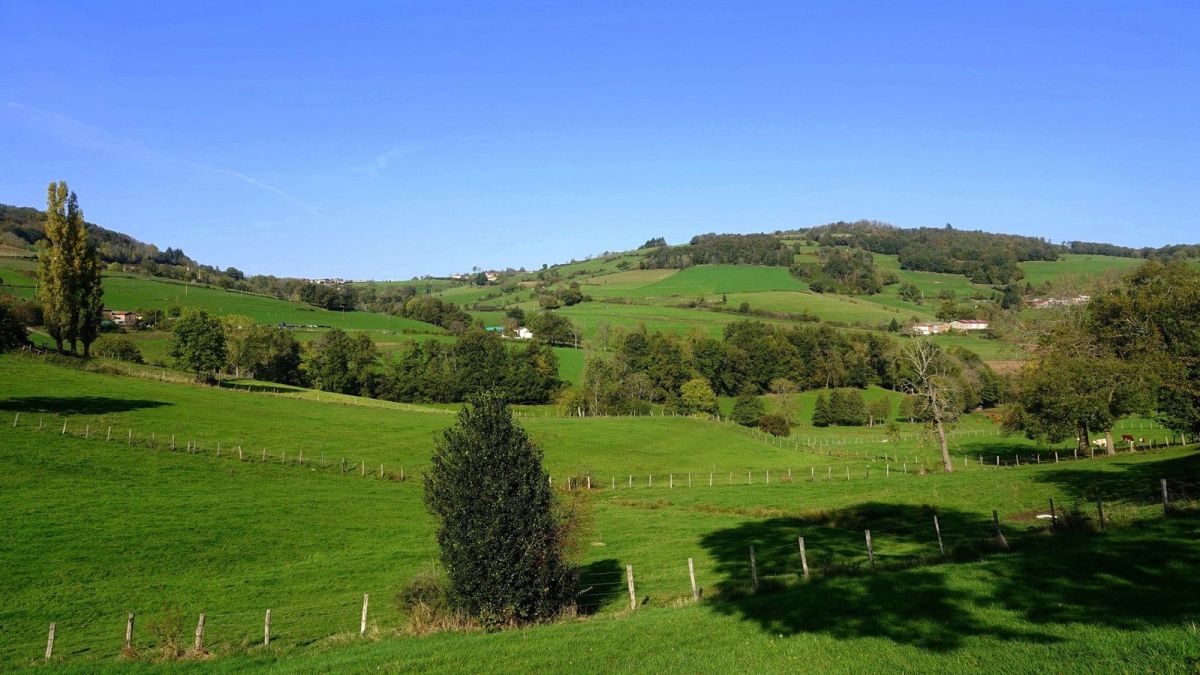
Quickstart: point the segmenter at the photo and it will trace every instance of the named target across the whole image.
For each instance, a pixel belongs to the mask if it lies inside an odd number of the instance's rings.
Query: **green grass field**
[[[1018,672],[1171,671],[1195,658],[1200,522],[1188,512],[1163,520],[1156,482],[1164,476],[1184,494],[1200,469],[1192,449],[1174,449],[1083,461],[996,469],[973,462],[954,474],[884,473],[881,461],[777,447],[724,424],[676,418],[522,419],[544,448],[552,475],[595,476],[591,528],[582,557],[587,617],[518,630],[409,636],[393,596],[437,555],[417,480],[385,480],[339,471],[341,454],[360,455],[374,471],[378,462],[423,464],[435,433],[454,419],[443,411],[326,396],[322,401],[204,387],[82,371],[26,357],[0,356],[0,411],[11,416],[0,427],[0,513],[8,524],[0,554],[5,600],[0,606],[0,667],[37,666],[51,620],[59,626],[53,669],[71,672],[174,669],[356,672],[370,670],[460,670],[473,661],[503,672],[572,668],[586,672],[717,671],[732,663],[758,671],[815,669],[844,672],[980,670]],[[1052,496],[1063,507],[1078,498],[1088,510],[1096,496],[1104,498],[1109,528],[1100,534],[1050,536],[1036,516]],[[208,659],[154,664],[165,640],[188,642],[198,613],[207,612]],[[960,452],[1033,452],[1025,441],[982,434],[959,439]],[[119,656],[127,611],[137,611],[136,657]],[[640,608],[630,613],[622,575],[625,564],[634,565]],[[612,489],[616,473],[676,471],[670,488],[665,473]],[[1011,551],[994,549],[990,510],[998,510]],[[813,578],[801,582],[796,536],[805,536]],[[201,443],[197,454],[165,449],[171,433]],[[371,595],[368,638],[356,637],[363,592]],[[762,589],[750,594],[749,545],[754,543]],[[691,602],[686,559],[693,558],[703,600]],[[273,645],[258,647],[265,609],[272,608]],[[872,529],[877,570],[870,572],[862,529]],[[948,555],[940,558],[930,518],[938,514]],[[807,466],[829,466],[835,479],[808,480]],[[851,431],[802,429],[834,443]],[[963,431],[984,430],[989,422],[973,415]],[[914,440],[892,450],[928,454]],[[142,444],[157,429],[157,450]],[[135,444],[125,445],[128,427],[136,429]],[[848,454],[860,445],[828,449]]]
[[[1145,261],[1141,259],[1096,255],[1063,254],[1059,261],[1033,261],[1020,263],[1020,267],[1025,273],[1024,281],[1032,284],[1036,287],[1048,281],[1054,283],[1070,277],[1082,278],[1093,277],[1112,271],[1121,272],[1130,270],[1141,265]]]
[[[634,293],[636,297],[678,296],[686,298],[726,293],[745,293],[761,291],[796,291],[807,290],[807,286],[791,275],[787,268],[743,265],[700,265],[681,270],[676,274],[637,289]]]

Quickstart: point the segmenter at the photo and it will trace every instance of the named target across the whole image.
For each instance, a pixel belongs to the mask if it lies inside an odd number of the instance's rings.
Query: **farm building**
[[[945,332],[948,328],[948,324],[938,323],[930,323],[926,324],[916,324],[911,327],[912,334],[920,335],[933,335]]]
[[[136,326],[141,317],[136,312],[119,310],[106,310],[102,310],[102,318],[111,321],[115,324],[121,326]]]
[[[949,328],[953,330],[970,331],[981,330],[985,330],[989,327],[989,323],[987,321],[979,320],[956,320],[949,323]]]

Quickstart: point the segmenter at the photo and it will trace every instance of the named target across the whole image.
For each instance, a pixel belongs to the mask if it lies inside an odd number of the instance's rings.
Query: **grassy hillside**
[[[1096,276],[1112,271],[1126,271],[1141,265],[1144,261],[1140,259],[1097,255],[1063,254],[1057,262],[1033,261],[1021,263],[1020,267],[1025,273],[1025,280],[1037,287],[1048,281],[1052,283],[1059,281],[1065,277],[1079,277]]]
[[[951,475],[884,474],[881,462],[773,447],[729,427],[685,418],[522,420],[544,447],[551,472],[746,467],[755,471],[752,485],[676,476],[675,488],[637,478],[635,488],[601,485],[589,496],[594,516],[582,558],[588,618],[514,631],[406,637],[394,594],[437,555],[417,481],[381,480],[314,465],[345,453],[419,464],[450,415],[412,406],[304,400],[96,374],[11,356],[0,357],[1,411],[22,416],[0,425],[0,513],[8,524],[0,565],[6,570],[5,601],[0,607],[0,665],[36,665],[50,620],[58,623],[58,668],[76,672],[131,669],[119,655],[126,611],[138,611],[136,648],[149,661],[172,635],[189,642],[197,613],[208,613],[207,644],[216,659],[183,666],[217,671],[270,667],[281,671],[456,670],[476,659],[513,672],[570,665],[584,671],[707,671],[731,661],[759,671],[789,667],[858,672],[892,669],[899,660],[916,670],[996,669],[1006,671],[1167,670],[1195,656],[1194,621],[1200,590],[1191,580],[1200,557],[1196,520],[1186,514],[1163,521],[1156,491],[1159,476],[1185,488],[1200,469],[1193,451],[1176,449],[1077,462],[998,469],[973,465]],[[1061,505],[1103,497],[1109,521],[1105,534],[1051,537],[1036,517],[1051,496]],[[198,438],[197,455],[102,438],[108,424],[138,429]],[[1024,442],[982,434],[960,439],[962,452],[1032,452]],[[809,482],[800,467],[817,462],[852,469],[853,478]],[[630,614],[620,570],[634,565],[641,608]],[[1002,553],[991,545],[991,509],[997,509],[1012,550]],[[805,536],[814,577],[806,584],[798,579],[797,536]],[[371,594],[370,639],[356,638],[362,592]],[[763,589],[751,595],[746,551],[754,543]],[[704,601],[691,603],[686,559],[693,558]],[[257,647],[267,607],[273,611],[273,646]],[[878,570],[869,572],[862,529],[871,528]],[[940,559],[931,522],[938,514],[949,556]],[[845,430],[804,430],[835,443]],[[237,441],[247,450],[241,462],[228,449]],[[895,450],[923,453],[913,440]],[[795,467],[795,481],[784,480],[785,464]],[[306,466],[294,465],[298,450],[305,449]],[[89,440],[75,437],[89,423]],[[226,443],[219,459],[212,441]],[[769,486],[761,471],[774,466]]]

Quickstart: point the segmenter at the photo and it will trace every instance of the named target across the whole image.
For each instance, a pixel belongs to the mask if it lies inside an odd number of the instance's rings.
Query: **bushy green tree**
[[[210,378],[224,365],[226,353],[224,333],[220,321],[203,310],[186,310],[174,323],[169,353],[179,367],[194,373],[199,378]]]
[[[892,409],[891,399],[886,396],[881,397],[873,400],[868,404],[867,409],[869,420],[869,425],[874,426],[878,423],[887,422],[891,415]]]
[[[352,336],[340,329],[333,329],[326,333],[314,345],[311,357],[307,364],[308,374],[314,386],[322,390],[354,395],[371,395],[375,379],[375,370],[378,358],[378,349],[368,335],[360,332]]]
[[[923,294],[919,288],[914,284],[910,282],[905,282],[900,284],[898,291],[899,298],[913,303],[919,305],[923,304]]]
[[[731,416],[734,422],[744,426],[757,426],[765,413],[765,407],[762,401],[749,390],[746,390],[735,399]]]
[[[143,363],[143,356],[136,344],[128,337],[112,334],[101,335],[95,342],[92,351],[95,356],[136,363]]]
[[[856,389],[835,389],[830,395],[828,402],[828,409],[829,423],[844,426],[861,426],[868,423],[868,414],[865,402],[860,391]]]
[[[790,422],[781,416],[772,414],[764,415],[759,421],[760,428],[765,432],[775,436],[790,436]]]
[[[695,378],[683,384],[680,390],[680,404],[682,411],[688,414],[702,413],[709,414],[716,414],[718,410],[718,402],[715,394],[707,381],[700,378]]]
[[[424,483],[426,505],[434,518],[441,559],[449,580],[451,603],[459,610],[489,625],[542,620],[555,616],[572,601],[577,575],[567,558],[565,524],[556,517],[554,499],[542,461],[542,452],[516,422],[502,396],[488,393],[475,396],[459,414],[455,425],[444,432],[436,445]]]
[[[1096,336],[1097,342],[1116,357],[1134,365],[1140,376],[1146,378],[1145,388],[1155,400],[1160,419],[1169,428],[1200,436],[1200,269],[1183,261],[1176,260],[1166,263],[1151,261],[1126,276],[1118,287],[1093,299],[1088,308],[1088,330]]]
[[[824,393],[819,393],[815,401],[812,419],[812,424],[817,427],[824,427],[834,423],[830,413],[829,401]]]

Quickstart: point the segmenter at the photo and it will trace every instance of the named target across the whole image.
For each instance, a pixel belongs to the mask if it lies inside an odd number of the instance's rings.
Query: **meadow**
[[[1068,278],[1093,278],[1114,271],[1122,272],[1130,270],[1142,264],[1143,259],[1096,255],[1064,254],[1056,261],[1032,261],[1019,263],[1025,274],[1024,281],[1039,287],[1045,282],[1056,283]]]
[[[814,429],[802,423],[798,433],[830,442],[817,448],[781,447],[728,425],[685,418],[521,419],[544,449],[551,476],[594,477],[590,526],[581,554],[584,616],[520,630],[410,635],[394,595],[437,557],[417,478],[438,431],[454,421],[446,411],[305,392],[303,398],[181,384],[84,370],[17,355],[0,357],[0,412],[13,416],[0,427],[0,512],[8,525],[0,565],[6,572],[6,600],[0,608],[0,666],[38,667],[49,622],[57,622],[55,671],[272,669],[281,671],[456,670],[471,662],[485,670],[684,671],[816,669],[847,672],[893,669],[900,662],[915,670],[999,669],[1008,672],[1171,669],[1196,657],[1198,525],[1188,506],[1200,464],[1189,447],[1089,460],[996,468],[972,462],[953,474],[884,471],[877,430]],[[1089,513],[1097,496],[1105,500],[1106,528],[1103,533],[1053,536],[1037,517],[1052,497],[1063,509],[1078,500]],[[995,436],[984,416],[970,416],[956,442],[961,454],[1031,452],[1038,448],[1020,439]],[[160,662],[168,642],[190,643],[197,613],[206,612],[208,658]],[[1156,489],[1165,476],[1184,510],[1164,520]],[[138,612],[133,655],[119,655],[127,611]],[[622,572],[634,565],[639,608],[630,612]],[[931,457],[922,440],[906,440],[885,451]],[[653,488],[639,475],[631,488],[601,475],[658,472]],[[796,537],[805,536],[812,579],[801,579]],[[1011,550],[994,545],[991,510],[996,508]],[[371,595],[368,635],[357,637],[363,592]],[[755,545],[761,588],[752,593],[747,548]],[[692,601],[686,559],[693,558],[702,601]],[[266,608],[272,608],[272,645],[259,646]],[[876,569],[871,572],[862,529],[872,530]],[[939,516],[947,554],[940,556],[931,516]],[[361,473],[364,458],[370,471],[386,461],[388,480]],[[200,445],[194,454],[183,449],[193,437]],[[808,470],[829,466],[829,479]],[[707,471],[722,471],[710,488]]]

